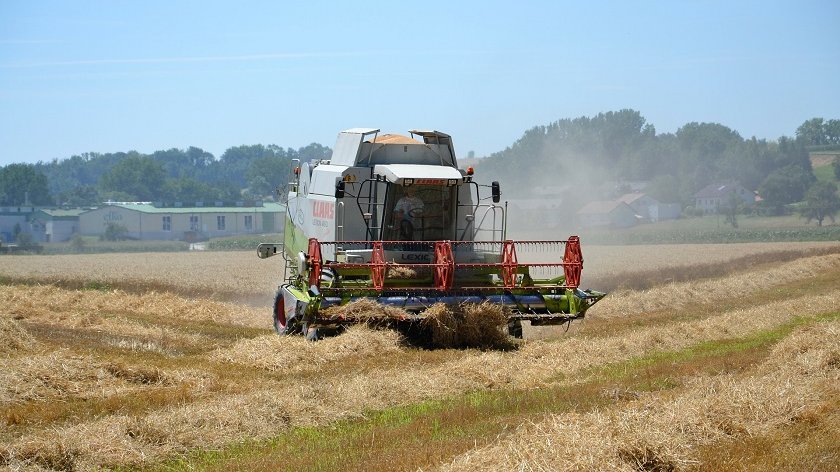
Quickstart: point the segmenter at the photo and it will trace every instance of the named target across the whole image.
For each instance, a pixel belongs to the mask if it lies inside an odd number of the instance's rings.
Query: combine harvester
[[[424,319],[423,311],[435,303],[455,304],[488,302],[506,307],[509,334],[521,338],[523,319],[536,326],[561,324],[583,317],[587,309],[606,294],[579,288],[583,260],[578,236],[556,241],[513,241],[506,238],[506,206],[500,206],[500,184],[480,185],[473,178],[473,169],[459,170],[450,135],[436,131],[410,131],[411,137],[379,133],[379,129],[352,129],[340,132],[330,160],[308,162],[293,161],[288,196],[284,243],[280,244],[263,243],[258,246],[258,256],[264,259],[281,253],[286,262],[286,280],[278,289],[273,312],[275,330],[280,334],[305,334],[309,340],[318,338],[318,328],[335,327],[359,322],[336,308],[361,299],[369,299],[383,305],[397,307],[408,315],[390,320],[404,328]],[[516,253],[536,252],[555,261],[522,262]]]

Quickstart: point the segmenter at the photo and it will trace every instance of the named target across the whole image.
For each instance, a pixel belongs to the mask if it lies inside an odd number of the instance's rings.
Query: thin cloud
[[[66,66],[95,65],[136,64],[165,64],[215,62],[254,61],[261,61],[283,59],[291,59],[361,55],[365,53],[277,53],[273,54],[264,54],[221,56],[168,57],[152,58],[128,58],[94,59],[63,61],[29,62],[9,63],[0,65],[4,68],[32,68]]]
[[[103,65],[136,64],[169,64],[192,63],[227,62],[251,62],[290,59],[325,58],[373,56],[390,54],[390,51],[354,51],[350,52],[281,53],[220,56],[197,56],[175,57],[91,59],[81,60],[33,62],[21,62],[0,64],[0,68],[12,69],[17,68],[34,68],[68,66]],[[435,54],[476,54],[482,52],[472,51],[439,51]]]
[[[58,40],[40,39],[0,39],[0,45],[18,45],[41,44],[53,44],[59,43],[63,42]]]

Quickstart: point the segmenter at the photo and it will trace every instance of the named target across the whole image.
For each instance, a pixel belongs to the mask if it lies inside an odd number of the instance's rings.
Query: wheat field
[[[737,469],[840,470],[835,432],[840,419],[840,243],[660,247],[584,247],[585,269],[593,281],[629,276],[646,288],[619,286],[569,330],[528,337],[514,349],[418,349],[392,331],[357,326],[316,343],[272,334],[269,305],[282,263],[246,253],[226,253],[2,257],[0,265],[0,389],[0,468],[11,470],[181,469],[312,470],[682,470]]]

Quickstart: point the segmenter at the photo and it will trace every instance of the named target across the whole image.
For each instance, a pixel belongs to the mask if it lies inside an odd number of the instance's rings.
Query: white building
[[[644,193],[638,192],[633,192],[622,196],[617,200],[628,204],[636,213],[636,214],[649,221],[654,222],[662,220],[679,218],[681,214],[681,205],[677,203],[671,204],[664,204]]]
[[[729,204],[729,200],[733,194],[739,201],[746,205],[752,205],[755,201],[755,194],[735,181],[728,183],[721,183],[711,184],[698,191],[695,195],[695,207],[703,211],[704,214],[717,213],[721,207]]]
[[[161,206],[148,203],[120,203],[107,205],[82,213],[79,218],[80,233],[85,236],[102,236],[110,224],[120,225],[125,231],[128,238],[148,240],[182,240],[193,241],[211,238],[247,234],[279,233],[283,230],[285,207],[277,203],[256,202],[249,207],[241,203],[234,206],[224,206],[221,202],[211,206]]]

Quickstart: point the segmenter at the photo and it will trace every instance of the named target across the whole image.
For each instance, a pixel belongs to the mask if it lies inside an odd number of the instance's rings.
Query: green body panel
[[[296,259],[299,252],[308,253],[308,239],[301,229],[294,225],[288,212],[286,214],[285,228],[284,235],[284,251],[289,259]]]

